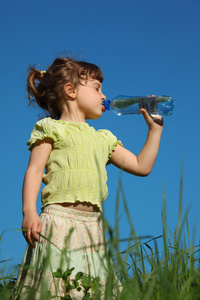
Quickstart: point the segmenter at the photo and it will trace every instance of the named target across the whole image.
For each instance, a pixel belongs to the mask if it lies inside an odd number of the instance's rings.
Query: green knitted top
[[[35,142],[44,138],[49,137],[53,139],[53,147],[46,165],[46,169],[43,175],[43,181],[46,185],[42,191],[42,201],[43,207],[50,204],[69,202],[74,204],[76,201],[85,202],[89,202],[98,206],[102,212],[102,204],[105,200],[108,194],[106,165],[109,161],[112,152],[118,144],[123,145],[109,130],[96,130],[88,124],[83,122],[75,122],[51,119],[50,117],[41,120],[36,123],[28,142],[29,150],[32,150]]]

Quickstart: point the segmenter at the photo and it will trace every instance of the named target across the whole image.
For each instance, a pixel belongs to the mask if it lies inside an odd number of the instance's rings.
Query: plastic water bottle
[[[110,110],[110,109],[115,112],[118,116],[129,114],[141,114],[140,109],[142,108],[146,109],[147,112],[152,115],[156,115],[167,116],[172,114],[174,106],[173,103],[174,99],[168,96],[150,96],[146,97],[140,96],[118,96],[111,100],[106,100],[102,102],[103,106],[104,104],[105,110]]]

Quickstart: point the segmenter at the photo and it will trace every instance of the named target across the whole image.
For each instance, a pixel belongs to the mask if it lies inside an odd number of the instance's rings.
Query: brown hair
[[[59,119],[61,113],[60,108],[61,100],[65,97],[64,88],[65,83],[71,83],[75,89],[82,79],[87,80],[90,78],[99,80],[102,84],[103,78],[102,71],[96,65],[82,61],[77,61],[71,58],[58,57],[53,63],[47,70],[46,72],[42,72],[34,68],[34,66],[29,68],[29,71],[27,83],[27,93],[30,104],[34,104],[32,103],[35,102],[43,109],[44,109],[49,116],[56,119]]]

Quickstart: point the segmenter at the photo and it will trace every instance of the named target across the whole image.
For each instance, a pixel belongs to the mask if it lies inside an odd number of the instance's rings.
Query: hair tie
[[[40,71],[41,75],[42,74],[46,73],[46,71]]]

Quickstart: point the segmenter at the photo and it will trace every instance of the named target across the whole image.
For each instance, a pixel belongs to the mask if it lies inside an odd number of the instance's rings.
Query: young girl
[[[157,157],[162,130],[162,117],[154,115],[154,120],[143,108],[141,111],[149,128],[148,135],[144,146],[137,157],[123,147],[121,142],[108,130],[96,130],[86,123],[86,119],[97,119],[101,117],[105,109],[101,102],[106,99],[102,91],[103,76],[101,71],[96,65],[63,57],[56,59],[46,71],[41,71],[31,68],[28,77],[27,89],[29,101],[35,100],[39,106],[47,112],[49,116],[37,122],[27,143],[31,152],[30,158],[23,185],[23,221],[22,225],[23,233],[28,245],[17,281],[17,285],[23,282],[23,287],[21,291],[21,298],[25,300],[30,290],[34,291],[34,299],[39,299],[42,287],[41,281],[45,282],[46,289],[51,292],[52,297],[61,297],[66,295],[66,289],[62,278],[57,278],[52,274],[60,268],[62,272],[73,267],[71,279],[80,271],[93,277],[100,277],[102,282],[106,282],[108,264],[105,260],[104,236],[101,216],[102,212],[102,205],[108,194],[106,182],[107,178],[105,166],[111,163],[127,172],[139,176],[147,176],[151,171]],[[42,192],[42,214],[38,216],[36,208],[36,203],[42,180],[46,185]],[[83,295],[75,289],[70,291],[71,299],[82,299]]]

